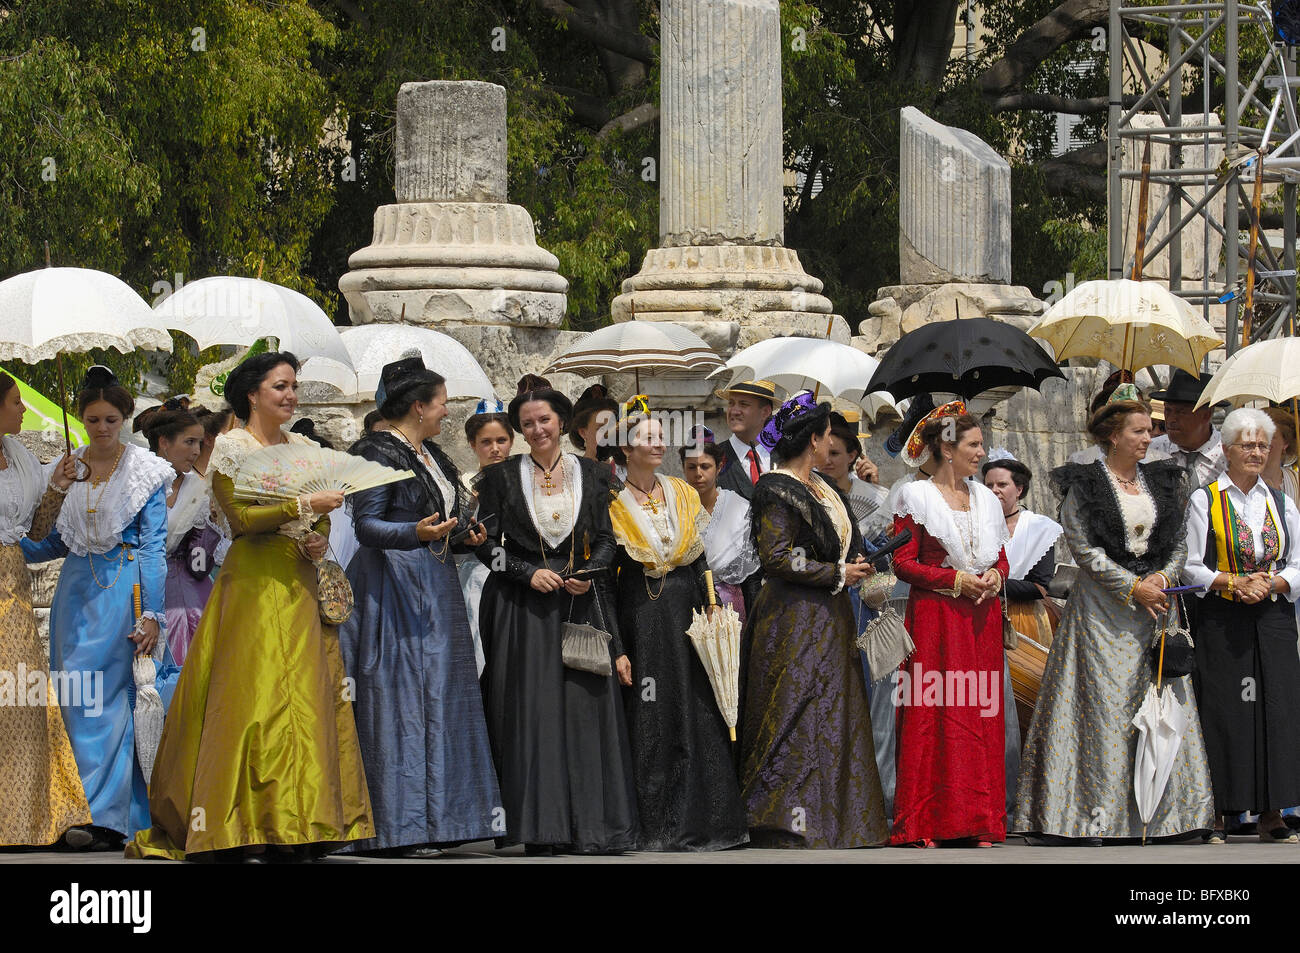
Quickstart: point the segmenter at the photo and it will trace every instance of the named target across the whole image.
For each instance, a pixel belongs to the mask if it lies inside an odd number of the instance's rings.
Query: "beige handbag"
[[[892,605],[886,605],[877,617],[869,622],[855,641],[858,647],[866,657],[873,684],[888,677],[902,665],[915,649],[913,641],[906,629],[902,617]]]

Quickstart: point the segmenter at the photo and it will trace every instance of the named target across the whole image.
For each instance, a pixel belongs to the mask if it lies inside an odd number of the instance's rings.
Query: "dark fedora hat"
[[[1167,403],[1186,403],[1195,404],[1200,398],[1205,388],[1213,376],[1209,374],[1195,376],[1178,367],[1174,372],[1167,389],[1150,392],[1149,398]]]

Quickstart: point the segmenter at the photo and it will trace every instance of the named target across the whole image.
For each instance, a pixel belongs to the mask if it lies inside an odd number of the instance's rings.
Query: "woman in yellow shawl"
[[[660,423],[649,416],[630,421],[626,484],[609,508],[618,548],[617,562],[618,623],[627,660],[619,659],[619,673],[624,685],[641,830],[637,850],[722,850],[748,841],[746,816],[733,763],[729,733],[719,710],[706,672],[686,634],[694,610],[707,605],[703,530],[709,520],[694,489],[681,479],[656,473],[666,451]]]
[[[229,375],[225,395],[243,425],[217,438],[209,471],[211,489],[233,541],[194,636],[168,714],[150,785],[151,829],[140,832],[126,850],[127,857],[240,860],[253,863],[314,860],[347,842],[375,836],[347,678],[335,628],[320,621],[314,560],[326,554],[330,512],[342,503],[341,492],[320,492],[285,503],[235,500],[234,479],[248,454],[266,445],[311,443],[283,426],[295,414],[298,361],[288,352],[250,356]]]

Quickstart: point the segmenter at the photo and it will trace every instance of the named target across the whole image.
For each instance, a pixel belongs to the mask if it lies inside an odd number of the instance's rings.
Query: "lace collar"
[[[0,543],[13,544],[23,537],[30,528],[31,521],[48,479],[41,465],[35,456],[15,438],[9,435],[3,435],[3,451],[8,464],[8,468],[0,472]]]
[[[962,533],[953,512],[937,486],[930,480],[915,481],[902,487],[895,502],[895,515],[910,516],[941,544],[947,553],[943,565],[964,571],[982,574],[995,564],[999,553],[1010,538],[999,501],[991,491],[971,478],[966,479],[970,497],[970,527],[967,533]]]
[[[1009,578],[1022,581],[1027,574],[1043,557],[1063,532],[1063,526],[1050,518],[1023,508],[1020,513],[1015,532],[1005,546],[1009,567]]]
[[[69,491],[56,523],[60,537],[71,552],[80,556],[105,554],[121,543],[123,531],[136,517],[153,494],[176,478],[176,472],[169,463],[151,452],[133,445],[124,445],[121,460],[106,485],[95,488],[88,482],[75,484]],[[73,452],[79,458],[83,457],[86,447]]]
[[[210,499],[205,481],[192,470],[184,475],[174,503],[168,510],[166,552],[171,554],[191,530],[208,524],[211,508]]]

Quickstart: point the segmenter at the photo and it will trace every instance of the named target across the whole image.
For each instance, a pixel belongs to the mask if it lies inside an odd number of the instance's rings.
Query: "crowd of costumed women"
[[[1155,395],[1115,379],[1092,401],[1086,429],[1094,448],[1044,476],[986,442],[985,424],[962,403],[916,399],[882,449],[908,468],[892,486],[880,486],[859,418],[803,393],[781,402],[769,381],[741,381],[721,391],[728,434],[697,425],[682,436],[642,396],[621,404],[596,385],[574,400],[530,374],[508,404],[484,401],[452,436],[446,382],[417,356],[386,364],[363,437],[328,460],[399,473],[362,489],[276,494],[257,480],[269,447],[291,456],[324,442],[298,427],[298,359],[262,348],[229,371],[219,412],[173,400],[144,414],[108,368],[91,367],[74,404],[90,442],[43,466],[18,439],[24,407],[12,378],[0,377],[0,669],[23,677],[0,685],[0,846],[125,851],[128,857],[257,863],[313,861],[335,852],[423,858],[478,841],[536,856],[748,848],[993,847],[1015,833],[1035,845],[1095,845],[1157,839],[1217,845],[1246,830],[1268,844],[1292,843],[1300,788],[1300,647],[1294,603],[1300,568],[1293,417],[1279,409],[1196,410],[1206,380],[1179,372]],[[1180,744],[1153,810],[1139,806],[1134,715],[1158,677],[1182,717]],[[688,629],[733,618],[738,630],[735,718],[729,717]],[[63,560],[49,612],[49,654],[39,642],[29,565]],[[157,737],[141,714],[155,694],[166,714]],[[478,468],[462,473],[452,459],[469,453]]]

